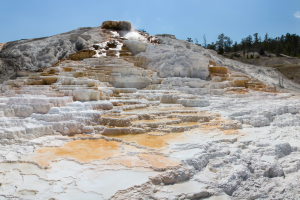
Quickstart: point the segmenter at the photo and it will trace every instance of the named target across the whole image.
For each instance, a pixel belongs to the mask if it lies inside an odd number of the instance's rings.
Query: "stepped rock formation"
[[[16,41],[6,43],[0,53],[1,78],[0,109],[0,199],[203,199],[297,199],[300,194],[299,178],[300,160],[299,130],[300,120],[299,108],[300,104],[299,86],[284,79],[284,86],[290,91],[283,91],[278,86],[278,74],[275,69],[249,65],[226,59],[210,51],[186,41],[178,40],[173,35],[163,34],[152,36],[146,33],[131,29],[130,22],[106,21],[101,27],[91,28],[82,28],[66,33],[46,38]]]

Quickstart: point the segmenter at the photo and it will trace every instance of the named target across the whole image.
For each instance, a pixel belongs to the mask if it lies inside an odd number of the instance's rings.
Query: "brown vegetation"
[[[300,84],[300,60],[299,58],[291,57],[277,57],[273,54],[266,54],[269,56],[258,56],[258,52],[247,52],[249,53],[245,55],[245,57],[241,54],[243,53],[238,52],[236,55],[233,53],[224,54],[225,57],[233,59],[243,63],[256,65],[260,66],[271,67],[275,68],[285,76],[289,79],[296,83]],[[250,55],[253,55],[254,58],[250,58]],[[248,60],[246,56],[246,55],[248,55]]]

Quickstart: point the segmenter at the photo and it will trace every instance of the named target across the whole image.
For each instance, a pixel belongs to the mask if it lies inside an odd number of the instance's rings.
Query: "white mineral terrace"
[[[45,68],[43,72],[29,73],[16,79],[4,82],[1,87],[0,106],[0,199],[126,199],[198,199],[205,198],[213,200],[238,199],[298,199],[300,194],[299,178],[300,160],[300,116],[299,112],[300,95],[293,93],[283,93],[245,74],[229,70],[203,57],[198,60],[191,55],[187,55],[195,69],[195,73],[189,75],[189,70],[175,66],[172,72],[167,62],[159,71],[154,68],[140,68],[144,61],[132,55],[145,48],[140,42],[144,42],[141,35],[138,42],[124,42],[133,54],[123,52],[118,44],[113,50],[118,52],[113,56],[100,55],[80,61],[65,60],[55,67]],[[136,33],[123,33],[125,37],[136,37]],[[112,38],[121,37],[117,33],[113,33]]]

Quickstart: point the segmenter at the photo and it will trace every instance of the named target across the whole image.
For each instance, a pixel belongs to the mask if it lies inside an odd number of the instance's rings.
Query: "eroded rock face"
[[[142,67],[146,66],[148,68],[157,71],[157,75],[162,78],[171,77],[180,77],[199,78],[204,80],[208,77],[209,73],[208,69],[209,67],[209,59],[206,58],[197,53],[188,50],[184,50],[176,49],[175,47],[167,45],[149,45],[144,53],[137,54],[138,57],[145,58],[144,64],[141,64]]]
[[[110,29],[119,31],[121,30],[130,31],[132,27],[131,24],[131,22],[125,21],[107,21],[103,22],[101,27],[105,29]]]
[[[66,57],[70,54],[72,54],[85,48],[95,43],[105,41],[105,38],[102,33],[98,31],[100,29],[98,28],[79,28],[70,32],[44,38],[40,38],[7,42],[3,49],[0,52],[0,81],[1,83],[6,80],[13,76],[16,76],[17,71],[36,71],[43,68],[50,67],[54,64],[59,60]]]

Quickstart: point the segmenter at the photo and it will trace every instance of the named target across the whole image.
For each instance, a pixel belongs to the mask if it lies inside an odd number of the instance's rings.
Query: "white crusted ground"
[[[113,56],[99,55],[82,61],[66,61],[55,67],[47,68],[42,72],[28,74],[5,82],[1,85],[0,109],[0,199],[202,199],[298,199],[300,192],[299,180],[300,176],[300,116],[299,112],[300,95],[296,93],[276,91],[273,85],[276,75],[268,77],[265,68],[259,76],[264,82],[251,78],[259,67],[249,67],[242,73],[234,71],[238,64],[231,61],[223,60],[205,50],[185,42],[166,37],[161,37],[162,45],[151,46],[151,41],[143,34],[135,32],[112,32],[111,37],[117,46],[107,49],[115,52]],[[107,41],[97,45],[105,49]],[[288,83],[294,91],[299,86]],[[231,69],[220,67],[222,63]]]

